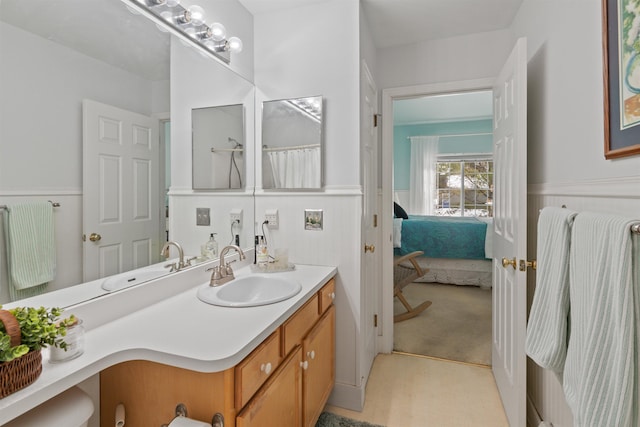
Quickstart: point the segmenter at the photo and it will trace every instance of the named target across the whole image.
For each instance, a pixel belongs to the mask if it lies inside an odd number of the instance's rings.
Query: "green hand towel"
[[[39,294],[43,291],[47,283],[55,278],[56,268],[53,215],[53,207],[49,201],[9,205],[5,214],[5,235],[10,295],[12,300],[18,299]]]

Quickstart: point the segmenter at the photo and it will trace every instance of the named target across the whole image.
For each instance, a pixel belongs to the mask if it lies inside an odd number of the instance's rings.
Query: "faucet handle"
[[[197,259],[197,256],[193,256],[195,257],[187,258],[189,259],[185,260],[185,266],[191,266],[191,262]]]
[[[175,262],[173,263],[172,263],[164,265],[164,268],[169,268],[171,273],[177,270],[177,266]]]
[[[205,270],[206,271],[214,270],[213,271],[210,281],[210,286],[218,286],[219,282],[223,277],[221,269],[221,267],[217,266],[216,267],[212,267]]]

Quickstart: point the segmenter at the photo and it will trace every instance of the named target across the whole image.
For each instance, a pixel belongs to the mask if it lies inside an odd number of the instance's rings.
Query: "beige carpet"
[[[411,283],[403,289],[403,294],[413,307],[426,300],[430,300],[434,303],[417,317],[394,324],[394,351],[424,355],[457,361],[487,365],[491,365],[491,337],[492,295],[491,290],[472,286],[462,286],[425,283]],[[405,311],[401,303],[395,298],[393,311],[397,314]]]

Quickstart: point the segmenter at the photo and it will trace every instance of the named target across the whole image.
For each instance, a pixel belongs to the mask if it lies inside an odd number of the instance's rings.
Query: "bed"
[[[491,286],[492,263],[491,259],[492,237],[492,218],[425,216],[410,215],[407,219],[394,218],[394,256],[401,256],[416,251],[423,251],[425,255],[417,259],[421,268],[430,270],[422,278],[416,281],[478,286],[487,288]]]

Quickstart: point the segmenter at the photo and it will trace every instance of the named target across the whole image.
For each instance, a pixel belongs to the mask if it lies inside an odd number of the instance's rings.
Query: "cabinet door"
[[[236,427],[299,427],[302,417],[302,376],[301,372],[302,354],[301,348],[299,346],[285,361],[256,394],[243,410],[239,413],[236,419]]]
[[[308,427],[314,427],[327,401],[335,382],[335,307],[331,306],[303,341],[303,411],[304,421],[302,425]]]

